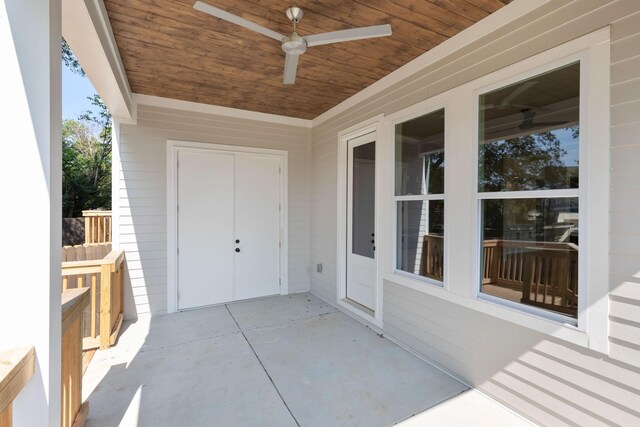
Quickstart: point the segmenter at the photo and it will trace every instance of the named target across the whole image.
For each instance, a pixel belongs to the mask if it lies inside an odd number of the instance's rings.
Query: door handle
[[[235,252],[239,253],[240,252],[240,248],[236,248],[235,251]]]
[[[240,242],[239,238],[238,240],[237,238],[235,241],[236,244],[239,244]]]

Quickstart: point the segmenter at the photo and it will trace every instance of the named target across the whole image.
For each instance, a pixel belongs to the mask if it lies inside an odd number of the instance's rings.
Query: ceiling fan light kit
[[[293,25],[293,31],[288,37],[246,19],[201,1],[195,1],[194,9],[257,32],[279,41],[286,55],[283,84],[295,84],[295,79],[299,55],[305,53],[308,47],[326,44],[344,42],[391,35],[391,26],[387,24],[336,31],[302,37],[296,32],[297,26],[304,14],[300,7],[291,7],[286,10],[286,15]]]

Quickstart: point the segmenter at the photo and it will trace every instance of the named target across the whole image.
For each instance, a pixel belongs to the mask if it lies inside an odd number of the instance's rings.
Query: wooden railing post
[[[79,427],[83,425],[88,413],[88,402],[82,402],[82,374],[83,320],[85,308],[89,305],[90,295],[90,288],[78,288],[65,291],[62,295],[61,358],[61,427]]]
[[[77,248],[69,247],[63,248],[63,259],[67,259],[62,264],[63,283],[68,283],[67,288],[76,288],[71,283],[90,287],[90,309],[84,331],[84,349],[107,348],[114,344],[120,329],[123,317],[124,293],[123,284],[125,264],[124,251],[120,250],[111,250],[111,244],[86,245],[87,252],[97,259],[71,261],[69,253]],[[86,275],[86,279],[81,281],[77,279]]]
[[[12,427],[13,415],[12,403],[24,387],[31,379],[35,371],[35,350],[33,346],[29,348],[22,348],[5,351],[0,352],[0,427]]]
[[[493,255],[492,260],[491,268],[490,272],[491,284],[496,284],[498,280],[499,275],[499,271],[502,260],[503,252],[503,241],[498,241],[495,246]]]
[[[103,264],[101,267],[101,273],[100,314],[100,348],[105,349],[109,348],[110,344],[111,327],[112,323],[111,290],[111,270],[112,266],[109,264]]]

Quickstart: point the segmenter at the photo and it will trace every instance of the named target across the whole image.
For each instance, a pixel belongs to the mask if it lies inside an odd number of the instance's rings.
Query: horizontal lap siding
[[[385,333],[458,375],[511,408],[544,425],[640,425],[640,49],[640,4],[635,0],[578,0],[574,1],[551,1],[528,16],[508,24],[503,28],[411,76],[332,119],[312,128],[311,209],[311,263],[324,262],[324,273],[311,273],[312,292],[334,301],[336,297],[336,232],[337,132],[382,113],[389,114],[501,68],[611,24],[611,154],[610,355],[606,356],[454,304],[434,298],[389,281],[384,282],[384,327]]]
[[[610,280],[611,287],[610,304],[610,325],[611,356],[626,363],[640,366],[640,106],[640,10],[615,22],[612,28],[611,101],[612,144],[611,153],[611,257]]]
[[[121,168],[118,183],[119,211],[119,234],[120,244],[126,251],[127,260],[126,291],[126,313],[128,317],[166,312],[167,296],[167,253],[166,182],[167,178],[166,163],[167,140],[181,140],[284,150],[288,151],[289,181],[288,207],[289,225],[289,292],[301,292],[309,289],[310,224],[308,184],[310,164],[310,129],[239,119],[147,106],[139,106],[137,125],[121,125],[119,154]]]

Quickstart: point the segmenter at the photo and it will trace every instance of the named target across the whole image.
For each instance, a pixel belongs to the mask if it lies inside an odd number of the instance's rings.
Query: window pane
[[[577,318],[578,289],[578,198],[530,198],[528,199],[482,200],[482,235],[483,247],[482,252],[481,291],[486,294],[568,315]]]
[[[410,273],[441,281],[443,280],[443,267],[444,255],[443,251],[444,201],[440,200],[425,201],[420,200],[416,201],[398,201],[397,260],[397,269]]]
[[[352,165],[353,183],[351,196],[352,210],[352,253],[374,259],[375,243],[374,244],[375,219],[375,142],[370,142],[353,148],[353,161]]]
[[[396,195],[407,195],[440,194],[444,193],[444,109],[437,111],[396,125],[395,165],[396,171]]]
[[[580,70],[579,63],[576,63],[482,95],[479,100],[479,191],[483,192],[578,188],[579,144],[579,100]]]

